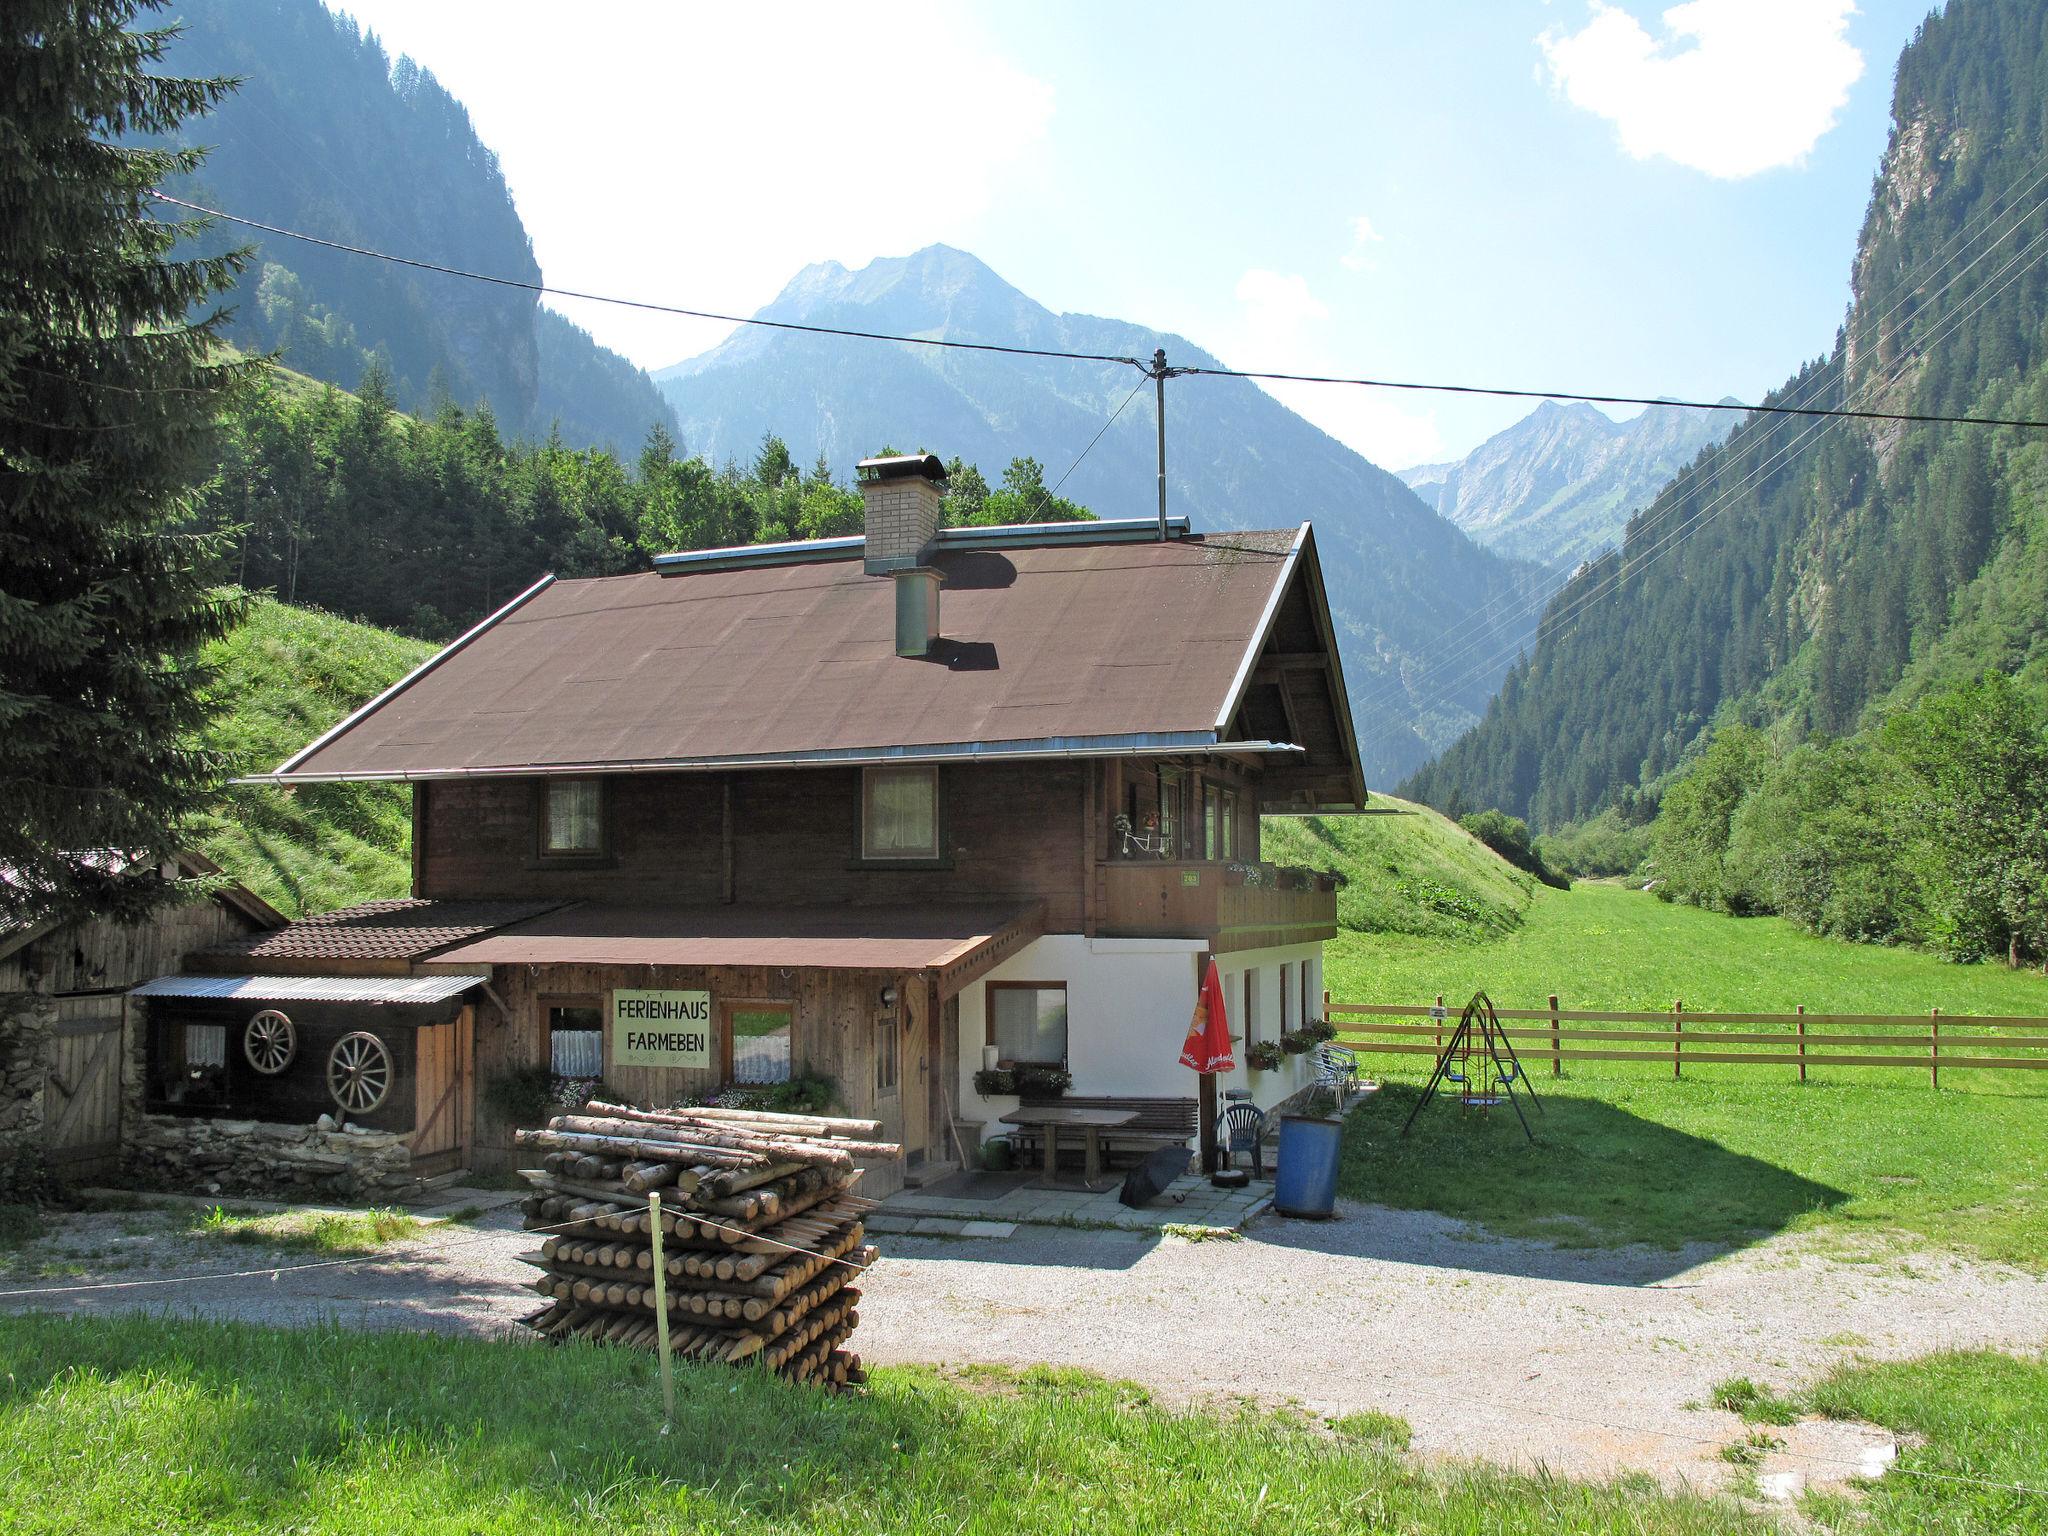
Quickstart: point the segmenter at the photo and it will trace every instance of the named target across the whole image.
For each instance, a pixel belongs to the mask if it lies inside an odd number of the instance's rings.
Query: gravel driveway
[[[1722,1258],[1626,1250],[1575,1252],[1476,1237],[1462,1224],[1434,1215],[1346,1205],[1331,1223],[1259,1219],[1240,1241],[1197,1242],[1108,1231],[1023,1227],[1002,1241],[888,1236],[882,1261],[866,1279],[858,1348],[868,1361],[1071,1365],[1138,1381],[1169,1403],[1240,1398],[1331,1416],[1373,1408],[1406,1417],[1423,1456],[1474,1457],[1597,1477],[1631,1469],[1716,1486],[1732,1474],[1716,1451],[1743,1430],[1734,1416],[1701,1406],[1718,1380],[1740,1374],[1789,1389],[1851,1356],[1904,1357],[1955,1345],[2034,1350],[2048,1342],[2048,1279],[1910,1249],[1851,1262],[1805,1238],[1778,1238]],[[445,1226],[367,1263],[183,1284],[0,1297],[0,1306],[85,1313],[142,1308],[288,1325],[329,1318],[353,1326],[499,1334],[534,1304],[518,1256],[536,1245],[502,1209],[466,1225]],[[0,1279],[0,1291],[257,1268],[264,1251],[138,1230],[135,1217],[75,1216],[40,1254],[69,1253],[91,1272],[64,1280]],[[1864,1451],[1887,1440],[1869,1426],[1810,1424],[1783,1431],[1788,1447],[1763,1467],[1829,1483],[1856,1474]],[[281,1267],[309,1262],[306,1255],[276,1255]]]

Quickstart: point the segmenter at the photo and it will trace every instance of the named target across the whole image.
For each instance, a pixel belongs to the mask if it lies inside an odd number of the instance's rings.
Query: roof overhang
[[[952,995],[1043,933],[1043,905],[995,906],[950,903],[931,907],[740,907],[616,906],[591,903],[558,910],[454,947],[433,959],[432,965],[517,965],[749,967],[931,974],[942,998]]]
[[[367,1004],[430,1004],[445,1001],[484,983],[483,976],[446,974],[393,977],[358,977],[279,975],[214,976],[181,974],[159,977],[131,990],[129,996],[139,998],[266,1002],[329,1002]]]
[[[289,764],[272,773],[243,776],[235,783],[284,785],[325,782],[413,782],[458,779],[686,772],[855,765],[906,764],[1084,758],[1160,754],[1279,756],[1302,753],[1299,746],[1286,742],[1224,740],[1214,731],[1138,733],[1096,737],[1055,737],[996,742],[945,743],[714,757],[538,763],[377,772],[302,773],[288,771]]]

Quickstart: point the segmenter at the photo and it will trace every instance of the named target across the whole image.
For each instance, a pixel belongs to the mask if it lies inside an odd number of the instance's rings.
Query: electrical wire
[[[1874,322],[1879,329],[1910,303],[1923,305],[1939,298],[1984,260],[2048,201],[2046,194],[2031,208],[2023,208],[2010,225],[1930,295],[1921,296],[1916,290],[1962,252],[1975,237],[1967,220],[1930,255],[1917,283],[1899,296]],[[1813,438],[1826,423],[1813,425],[1703,507],[1653,536],[1646,549],[1635,552],[1651,561],[1721,511],[1727,503]],[[1406,697],[1411,699],[1418,686],[1471,653],[1475,645],[1486,643],[1480,635],[1470,635],[1446,652],[1441,650],[1419,673],[1380,683],[1378,695],[1361,694],[1360,707],[1391,707]],[[1461,631],[1495,628],[1503,617],[1501,609],[1469,614],[1438,637],[1439,645],[1458,639]],[[1563,612],[1545,612],[1545,622],[1554,623],[1567,618],[1606,595],[1617,575],[1606,589],[1596,585],[1568,603]],[[1840,352],[1807,380],[1801,393],[1809,403],[1828,385],[1830,369],[1846,366],[1846,352]],[[1522,648],[1516,641],[1436,691],[1441,693],[1512,657]],[[1507,609],[1504,617],[1516,622],[1550,606],[1556,599],[1554,594],[1521,599]],[[1897,383],[1916,354],[1909,354],[1897,363],[1888,379],[1867,381],[1866,388],[1881,383],[1886,389]],[[2023,200],[2048,181],[2048,168],[2043,168],[2017,198]],[[2009,210],[2022,172],[1997,200]],[[1980,217],[1994,225],[2006,216],[1994,203]],[[1940,336],[1921,343],[1916,351],[1922,354],[1957,327],[1953,325]],[[1639,573],[1643,564],[1629,567],[1629,574]],[[2010,261],[1991,280],[2011,269]]]
[[[988,353],[1127,365],[1142,370],[1150,380],[1153,365],[1133,357],[889,333],[737,315],[645,300],[630,299],[473,271],[329,239],[243,216],[152,190],[153,199],[208,217],[342,252],[445,275],[535,293],[716,322],[830,336]],[[1639,405],[1917,423],[1992,426],[2048,430],[2048,420],[1866,411],[1824,407],[1696,401],[1675,397],[1588,393],[1561,390],[1183,366],[1176,366],[1169,374],[1342,385],[1368,388]]]
[[[1730,504],[1824,430],[1826,421],[1816,421],[1694,512],[1654,535],[1645,549],[1631,552],[1625,548],[1615,570],[1557,608],[1542,613],[1546,627],[1568,621],[1617,589],[1624,578],[1639,576],[1672,549],[1720,515]],[[1908,368],[1949,337],[1979,309],[2010,287],[2048,238],[2048,230],[2033,236],[1984,282],[1999,284],[1972,294],[1963,307],[1937,323],[1937,333],[1920,342],[1886,374],[1866,380],[1859,393],[1876,395],[1899,384]],[[1474,633],[1461,645],[1440,653],[1418,673],[1381,682],[1378,693],[1361,695],[1359,709],[1391,708],[1426,684],[1439,695],[1514,657],[1524,648],[1520,641],[1469,664],[1447,682],[1438,682],[1446,668],[1462,663],[1485,638]],[[1931,294],[1905,293],[1876,321],[1879,327],[1910,302],[1923,306],[1942,296],[2048,203],[2046,194],[2031,208],[2022,210],[2009,227]],[[1804,392],[1809,400],[1827,386],[1829,369],[1846,364],[1846,353],[1839,353],[1806,381]],[[1522,619],[1556,601],[1556,597],[1520,600],[1505,611],[1509,620]],[[1499,608],[1453,626],[1446,639],[1462,629],[1495,628],[1504,616]],[[1955,255],[1946,249],[1965,233],[1961,228],[1938,249],[1923,282]],[[2048,179],[2046,170],[2019,196],[2026,197]]]
[[[220,210],[153,190],[151,198],[212,218],[338,251],[448,276],[530,292],[688,318],[806,333],[989,353],[1105,363],[1144,367],[1135,357],[1098,354],[931,337],[919,337],[728,314],[645,300],[628,299],[473,271],[324,238]]]

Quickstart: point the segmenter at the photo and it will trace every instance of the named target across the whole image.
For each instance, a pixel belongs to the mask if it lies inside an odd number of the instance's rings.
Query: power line
[[[1143,378],[1111,415],[1052,488],[1051,495],[1056,497],[1060,489],[1120,416],[1149,380]]]
[[[2048,420],[1996,418],[1897,412],[1880,412],[1845,408],[1703,401],[1665,397],[1619,395],[1434,382],[1424,382],[1190,366],[1178,371],[1191,375],[1287,382],[1343,385],[1388,390],[1432,392],[1624,405],[1659,406],[1708,411],[1924,423],[2048,429]]]
[[[536,293],[689,318],[812,334],[997,354],[1128,365],[1149,372],[1152,365],[1132,357],[888,333],[737,315],[645,300],[629,299],[473,271],[329,239],[242,216],[153,190],[153,199],[202,215],[329,249],[444,275]],[[1501,386],[1181,366],[1173,374],[1336,385],[1378,389],[1682,408],[1717,411],[2048,430],[2048,420],[1873,411],[1826,407],[1761,404]]]
[[[1622,550],[1614,571],[1575,596],[1521,599],[1504,616],[1511,621],[1541,609],[1544,623],[1555,625],[1575,617],[1618,589],[1625,577],[1638,576],[1721,514],[1741,494],[1787,460],[1825,428],[1825,421],[1814,422],[1726,488],[1712,484],[1706,504],[1652,535],[1643,550]],[[1438,694],[1515,655],[1522,643],[1471,660],[1486,640],[1469,615],[1450,631],[1471,630],[1458,645],[1440,653],[1415,676],[1383,680],[1361,697],[1360,708],[1390,707],[1427,680]],[[1898,384],[1915,362],[1953,335],[1970,316],[2017,281],[2048,237],[2046,230],[2027,239],[1956,311],[1937,320],[1932,334],[1899,359],[1887,373],[1867,379],[1857,392],[1875,396]],[[1877,318],[1879,327],[1910,302],[1923,308],[1946,293],[2020,229],[2048,200],[2047,193],[2031,207],[2021,209],[2011,223],[1928,296],[1908,290]],[[1953,233],[1932,255],[1918,282],[1923,284],[1962,253],[1976,237],[1963,238],[1967,224]],[[1847,362],[1842,352],[1807,379],[1802,394],[1810,401],[1825,389],[1829,370]],[[2048,179],[2045,168],[2016,196],[2025,199]],[[2005,213],[1988,212],[1983,221],[1996,226]],[[1437,682],[1450,668],[1458,668],[1447,682]],[[2011,196],[2025,173],[2002,195]]]
[[[332,240],[215,209],[158,191],[151,191],[152,198],[206,216],[341,252],[367,257],[430,272],[535,293],[697,319],[799,332],[981,352],[1143,366],[1133,357],[893,334],[727,314],[644,300],[636,300],[564,288],[543,283],[478,272]]]

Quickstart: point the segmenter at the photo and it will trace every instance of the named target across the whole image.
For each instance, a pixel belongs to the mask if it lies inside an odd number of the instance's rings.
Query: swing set
[[[1521,1093],[1542,1113],[1543,1107],[1486,992],[1478,992],[1465,1007],[1455,1030],[1439,1056],[1423,1093],[1414,1106],[1400,1133],[1405,1137],[1419,1114],[1445,1083],[1455,1084],[1461,1108],[1486,1110],[1505,1102],[1513,1107],[1527,1137],[1534,1143],[1534,1134],[1521,1105]]]

